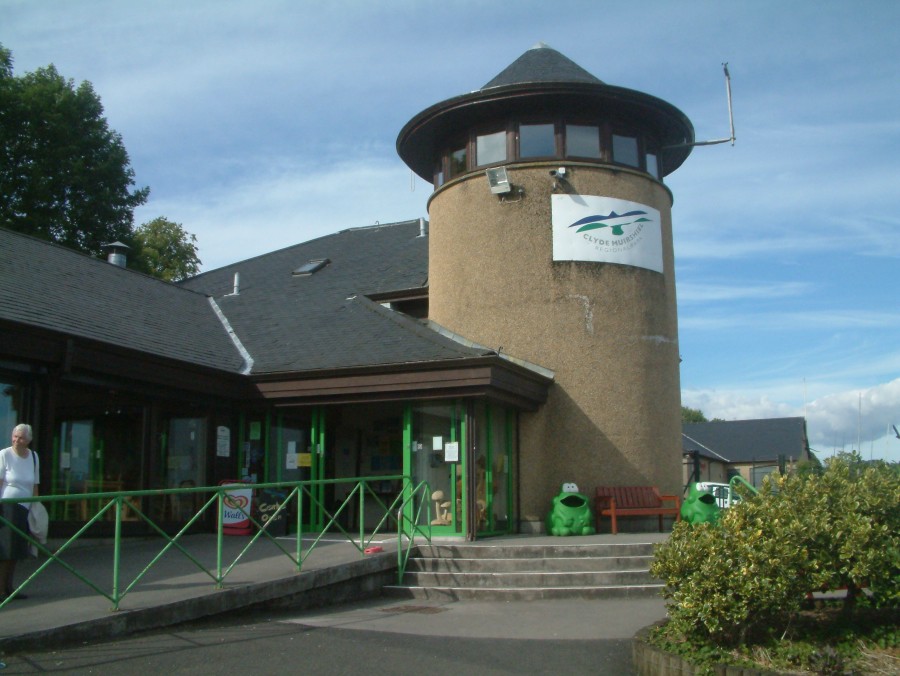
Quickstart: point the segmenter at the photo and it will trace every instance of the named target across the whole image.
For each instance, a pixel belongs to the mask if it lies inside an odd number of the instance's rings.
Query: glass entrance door
[[[318,430],[319,418],[315,411],[308,409],[293,409],[285,411],[278,411],[273,432],[274,437],[272,445],[274,451],[265,482],[287,482],[308,481],[321,477],[322,464],[318,459],[322,457],[317,451],[315,441]],[[308,493],[302,492],[303,529],[318,528],[320,510]],[[295,526],[297,503],[292,500],[288,513],[284,516],[290,530]],[[317,494],[318,489],[313,489],[313,495]]]
[[[448,403],[438,402],[413,405],[411,409],[409,468],[414,484],[427,480],[430,488],[432,534],[437,535],[448,534],[463,535],[465,531],[466,503],[464,495],[464,485],[466,453],[465,410],[462,402],[454,401]]]
[[[480,402],[475,406],[476,441],[473,448],[474,464],[474,510],[476,531],[480,534],[498,534],[510,532],[511,494],[511,469],[516,427],[514,411],[492,403]]]

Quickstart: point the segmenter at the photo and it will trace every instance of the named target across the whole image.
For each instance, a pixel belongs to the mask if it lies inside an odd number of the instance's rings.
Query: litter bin
[[[575,484],[564,484],[561,493],[552,499],[552,507],[546,519],[547,533],[558,536],[581,535],[591,535],[596,533],[594,522],[594,516],[589,497],[579,492]]]
[[[709,491],[698,488],[696,483],[692,483],[690,487],[688,498],[683,502],[680,512],[682,519],[693,525],[707,522],[714,523],[719,519],[721,509],[717,503],[715,496]]]

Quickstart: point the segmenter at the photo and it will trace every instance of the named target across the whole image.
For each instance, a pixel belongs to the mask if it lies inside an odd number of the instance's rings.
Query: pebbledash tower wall
[[[539,532],[550,503],[564,482],[575,482],[588,495],[596,485],[655,485],[664,493],[681,493],[681,418],[678,334],[671,211],[672,195],[662,180],[686,160],[694,138],[693,125],[676,107],[646,94],[605,84],[560,53],[541,44],[529,50],[480,90],[438,103],[413,118],[398,135],[398,153],[414,171],[436,186],[429,203],[429,319],[468,339],[554,371],[555,379],[546,404],[537,411],[521,413],[516,473],[520,532]]]

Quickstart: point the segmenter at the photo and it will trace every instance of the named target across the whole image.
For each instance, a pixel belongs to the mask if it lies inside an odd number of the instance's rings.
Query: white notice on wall
[[[433,436],[432,449],[434,451],[439,451],[443,449],[443,438],[440,436]]]
[[[640,203],[609,197],[585,195],[553,194],[551,198],[553,245],[553,261],[582,261],[612,263],[635,266],[663,273],[661,216],[658,210]]]
[[[226,426],[218,426],[216,430],[216,455],[219,457],[230,457],[230,429]]]
[[[459,442],[449,442],[444,445],[444,462],[459,462]]]
[[[285,468],[288,470],[293,470],[298,469],[298,454],[294,452],[286,452],[286,463]]]

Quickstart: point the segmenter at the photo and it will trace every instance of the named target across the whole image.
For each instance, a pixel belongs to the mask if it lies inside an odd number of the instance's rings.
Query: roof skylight
[[[323,259],[315,259],[311,260],[292,271],[292,276],[309,276],[321,269],[330,263],[330,259],[325,258]]]

